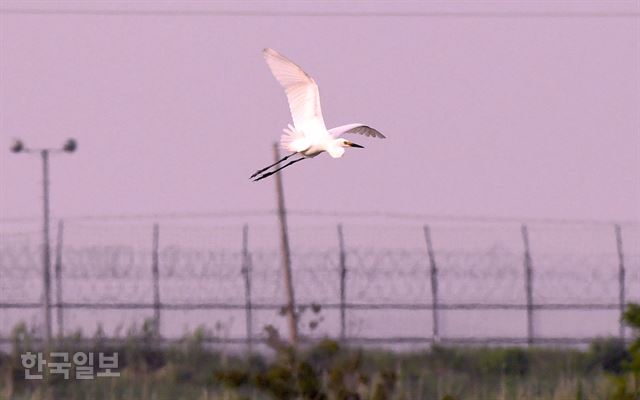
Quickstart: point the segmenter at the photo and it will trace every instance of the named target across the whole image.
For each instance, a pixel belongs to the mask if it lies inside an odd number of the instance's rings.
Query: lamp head
[[[10,148],[12,152],[17,153],[19,153],[23,151],[25,147],[22,141],[18,139],[15,139],[12,144]]]
[[[75,139],[71,138],[64,143],[63,150],[66,152],[72,153],[73,152],[77,149],[77,143]]]

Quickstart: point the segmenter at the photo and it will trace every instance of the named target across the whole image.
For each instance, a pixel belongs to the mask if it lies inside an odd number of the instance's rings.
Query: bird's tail
[[[292,152],[300,152],[306,150],[310,145],[309,141],[302,132],[297,131],[294,126],[288,123],[288,128],[283,129],[284,134],[281,135],[280,144],[283,149]]]

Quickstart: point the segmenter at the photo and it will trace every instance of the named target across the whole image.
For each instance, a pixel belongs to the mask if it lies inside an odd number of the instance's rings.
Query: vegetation
[[[108,341],[100,331],[90,340],[82,340],[80,334],[58,340],[53,351],[119,352],[119,377],[88,380],[65,380],[59,375],[46,374],[43,380],[25,381],[20,355],[28,351],[37,351],[31,333],[22,325],[15,328],[11,353],[0,355],[0,399],[159,399],[316,399],[321,400],[366,399],[503,400],[514,399],[587,400],[591,399],[640,400],[640,338],[627,347],[617,339],[603,339],[592,344],[588,350],[536,348],[483,348],[435,346],[427,350],[409,353],[343,347],[335,341],[327,340],[296,350],[280,339],[278,332],[269,326],[266,330],[268,351],[246,356],[239,351],[215,350],[205,342],[213,334],[201,329],[177,343],[170,345],[160,345],[149,323],[140,328],[131,330],[118,342]],[[640,306],[630,304],[624,318],[629,327],[640,330]]]
[[[636,332],[635,339],[625,351],[616,358],[620,360],[619,365],[615,368],[608,370],[615,375],[613,379],[616,387],[614,395],[611,397],[615,400],[640,400],[640,309],[640,305],[636,304],[629,304],[623,317],[625,323]]]

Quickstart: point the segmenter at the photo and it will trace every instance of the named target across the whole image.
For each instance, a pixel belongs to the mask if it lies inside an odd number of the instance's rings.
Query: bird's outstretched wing
[[[363,124],[357,123],[349,124],[330,129],[329,132],[332,137],[336,138],[346,133],[351,133],[363,135],[369,137],[382,138],[382,139],[386,138],[383,134],[375,129]]]
[[[284,88],[288,101],[295,128],[307,135],[326,131],[321,111],[318,87],[314,80],[297,65],[271,48],[265,48],[263,52],[264,57],[272,73],[277,80]]]

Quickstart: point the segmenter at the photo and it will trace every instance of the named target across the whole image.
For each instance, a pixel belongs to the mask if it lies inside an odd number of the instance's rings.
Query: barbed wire
[[[376,242],[368,245],[353,240],[369,227],[355,228],[346,225],[344,300],[341,304],[341,260],[335,227],[292,227],[290,232],[301,244],[324,235],[327,239],[317,248],[295,247],[292,255],[293,277],[297,303],[303,305],[320,304],[325,326],[314,330],[304,327],[303,334],[335,336],[338,312],[347,312],[347,340],[380,341],[398,337],[398,343],[425,332],[429,325],[428,311],[437,309],[444,313],[523,313],[529,308],[538,312],[593,312],[596,319],[608,314],[610,331],[615,331],[620,310],[620,264],[613,242],[613,229],[606,230],[607,235],[577,235],[579,239],[611,241],[594,252],[591,245],[575,247],[583,252],[546,252],[544,247],[535,246],[531,254],[532,266],[533,304],[526,304],[524,258],[518,230],[481,226],[479,230],[449,229],[445,226],[433,229],[439,305],[434,303],[431,266],[421,229],[413,227],[369,232]],[[212,317],[225,320],[234,335],[243,336],[243,315],[250,306],[256,326],[283,324],[280,312],[284,302],[280,253],[273,247],[250,246],[247,250],[250,261],[248,269],[241,244],[240,228],[160,226],[157,252],[159,303],[154,305],[153,253],[150,226],[132,230],[129,225],[102,227],[98,224],[67,223],[62,248],[53,247],[51,308],[63,310],[65,327],[93,324],[131,323],[150,316],[153,310],[162,311],[164,321],[181,321],[188,326],[210,323]],[[26,240],[0,240],[0,313],[7,322],[27,318],[30,324],[40,327],[42,302],[42,249],[37,235]],[[627,244],[623,258],[625,271],[626,301],[640,301],[640,254],[632,242]],[[632,227],[623,231],[623,237],[640,236],[640,230]],[[175,322],[165,322],[165,335],[175,334]],[[455,327],[447,332],[450,339],[466,331]],[[386,235],[396,236],[396,242],[411,245],[400,247],[388,242]],[[504,236],[514,236],[515,245],[501,245]],[[473,246],[465,244],[479,232],[482,240]],[[491,335],[480,332],[474,341],[490,341]],[[575,235],[575,230],[562,231],[556,235]],[[395,324],[387,320],[390,316],[405,321]],[[247,292],[246,279],[250,279],[251,293]],[[419,235],[413,241],[407,240],[407,235]],[[308,312],[301,320],[311,323]],[[584,229],[602,230],[599,225]],[[0,336],[8,334],[6,325]],[[237,245],[225,245],[226,240]]]

